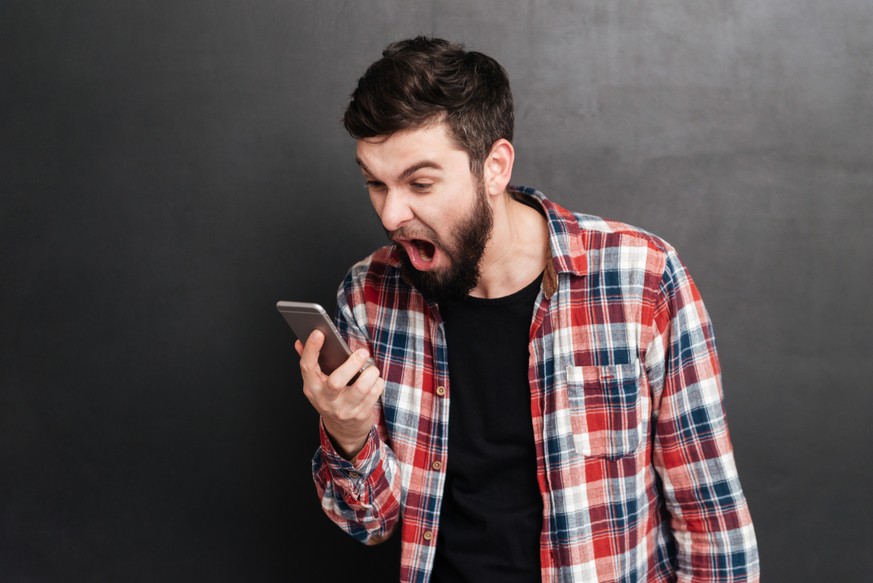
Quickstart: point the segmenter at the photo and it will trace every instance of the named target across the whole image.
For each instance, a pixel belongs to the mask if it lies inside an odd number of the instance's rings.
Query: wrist
[[[372,426],[368,427],[365,431],[349,431],[341,427],[337,427],[322,418],[322,427],[327,437],[336,453],[345,459],[350,461],[363,449],[367,442]]]

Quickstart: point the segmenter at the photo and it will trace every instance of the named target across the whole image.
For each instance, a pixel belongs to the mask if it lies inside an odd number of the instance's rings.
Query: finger
[[[375,381],[370,385],[365,390],[361,392],[362,399],[356,408],[356,415],[366,419],[375,420],[378,414],[376,409],[376,405],[384,390],[385,382],[381,377],[376,377]]]
[[[308,378],[321,378],[321,369],[318,363],[319,354],[324,342],[324,335],[319,331],[315,329],[309,336],[306,342],[302,347],[302,350],[298,349],[301,358],[300,363],[301,371],[305,380]],[[298,340],[295,344],[295,349],[300,342]]]
[[[353,377],[358,374],[368,361],[369,357],[369,353],[364,349],[358,349],[341,365],[328,377],[328,385],[337,392],[345,389]]]
[[[362,395],[362,396],[370,391],[375,383],[380,379],[380,374],[378,370],[375,366],[371,366],[365,363],[365,368],[359,372],[357,377],[349,388],[354,391]]]
[[[337,395],[334,403],[342,403],[342,416],[346,421],[365,422],[371,422],[373,408],[382,392],[384,381],[379,377],[375,367],[368,367],[353,385],[344,387]]]

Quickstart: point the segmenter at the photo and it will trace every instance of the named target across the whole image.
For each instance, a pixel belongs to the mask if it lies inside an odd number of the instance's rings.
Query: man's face
[[[358,140],[357,159],[365,178],[372,203],[389,237],[401,250],[403,275],[426,295],[438,301],[451,301],[463,298],[478,282],[480,261],[490,237],[493,219],[482,178],[471,173],[468,155],[450,140],[443,123],[424,128],[395,133],[386,138],[371,138]]]

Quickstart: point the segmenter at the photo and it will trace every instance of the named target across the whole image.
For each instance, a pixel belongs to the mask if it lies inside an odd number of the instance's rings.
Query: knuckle
[[[329,390],[336,392],[340,391],[346,387],[343,384],[332,378],[328,378],[326,385]]]
[[[369,366],[364,369],[361,373],[359,378],[363,381],[363,384],[369,387],[375,382],[378,377],[378,371],[375,370],[375,367]]]

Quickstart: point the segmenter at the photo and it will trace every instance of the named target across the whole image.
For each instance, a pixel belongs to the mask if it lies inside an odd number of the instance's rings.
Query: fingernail
[[[363,359],[367,359],[369,356],[367,351],[363,349],[356,350],[356,354],[359,358]]]

